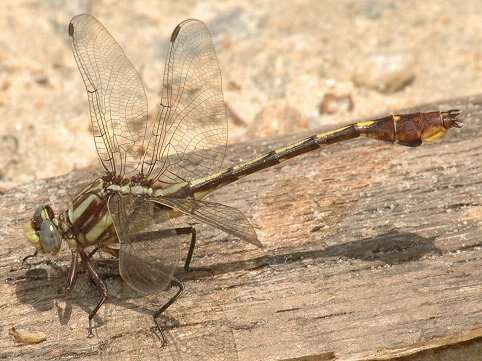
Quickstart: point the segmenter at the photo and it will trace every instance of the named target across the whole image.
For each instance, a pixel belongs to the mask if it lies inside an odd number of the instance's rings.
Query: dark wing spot
[[[176,39],[181,29],[181,24],[178,24],[174,30],[172,34],[170,40],[172,44]]]
[[[73,37],[74,31],[74,27],[72,23],[69,23],[68,30],[69,36]]]

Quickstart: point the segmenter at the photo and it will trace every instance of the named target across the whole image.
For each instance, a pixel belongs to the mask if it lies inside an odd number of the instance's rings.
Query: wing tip
[[[173,43],[174,43],[181,29],[181,25],[184,23],[181,23],[176,26],[171,35],[170,42]]]
[[[92,15],[85,13],[81,13],[72,17],[68,25],[68,33],[70,37],[73,37],[74,35],[75,30],[75,26],[80,25],[81,25],[90,19],[97,21]]]
[[[73,21],[71,21],[68,26],[68,33],[70,37],[73,37],[74,31],[74,26],[72,22]]]
[[[189,19],[184,20],[177,25],[173,31],[170,38],[170,42],[173,43],[175,42],[180,32],[182,27],[186,26],[186,24],[191,23],[199,23],[205,25],[203,22],[197,19],[191,18],[187,18]]]

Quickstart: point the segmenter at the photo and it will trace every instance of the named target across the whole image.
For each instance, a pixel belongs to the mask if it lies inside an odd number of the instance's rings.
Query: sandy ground
[[[12,1],[0,3],[0,190],[36,179],[54,176],[97,163],[97,157],[89,128],[89,114],[86,95],[72,55],[66,29],[70,18],[79,13],[91,13],[105,25],[121,45],[140,73],[152,104],[157,104],[169,34],[179,21],[192,17],[203,20],[212,32],[222,71],[226,103],[235,115],[229,119],[230,143],[310,128],[335,125],[428,102],[478,94],[482,81],[482,2],[475,0],[457,1],[386,1],[380,0],[306,1],[124,1],[68,1]]]

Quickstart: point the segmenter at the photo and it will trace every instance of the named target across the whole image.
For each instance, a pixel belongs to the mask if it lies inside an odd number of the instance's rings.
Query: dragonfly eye
[[[39,230],[43,221],[47,219],[53,220],[55,216],[55,215],[52,209],[49,205],[42,205],[44,206],[39,206],[35,211],[32,220],[33,227],[37,230]]]
[[[36,209],[33,216],[30,221],[24,224],[23,227],[24,234],[29,241],[41,252],[52,252],[56,253],[60,248],[60,244],[62,239],[57,227],[53,222],[55,215],[52,209],[49,205],[42,205]]]
[[[45,253],[49,253],[56,254],[60,249],[61,244],[62,240],[62,237],[55,224],[49,219],[42,220],[39,233],[40,243],[42,249]]]

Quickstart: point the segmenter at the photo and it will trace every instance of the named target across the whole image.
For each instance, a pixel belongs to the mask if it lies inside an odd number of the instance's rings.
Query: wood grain
[[[20,259],[33,251],[21,234],[20,224],[29,218],[37,205],[48,202],[58,211],[64,209],[77,190],[96,176],[92,169],[77,171],[61,177],[37,181],[12,190],[0,196],[0,276],[2,280],[0,358],[11,360],[335,360],[450,360],[479,360],[482,353],[482,244],[481,237],[482,203],[481,98],[447,102],[445,109],[459,107],[465,111],[463,129],[450,131],[442,141],[413,149],[363,139],[327,147],[239,181],[212,195],[209,199],[242,209],[252,221],[265,248],[259,249],[199,224],[199,246],[196,250],[193,265],[211,267],[215,275],[198,272],[190,275],[180,274],[187,286],[184,295],[167,313],[166,323],[169,327],[169,345],[162,350],[150,329],[152,312],[168,298],[169,292],[146,298],[138,296],[121,283],[111,260],[97,262],[112,295],[96,319],[96,337],[87,338],[87,312],[95,305],[98,295],[84,271],[70,299],[65,301],[62,293],[69,261],[69,250],[64,250],[56,260],[35,259],[30,269],[21,266]],[[229,148],[228,164],[249,158],[287,140],[280,139],[259,143],[235,145]],[[17,345],[7,333],[13,325],[19,330],[46,333],[47,341],[36,345]],[[434,104],[423,109],[434,109]]]

